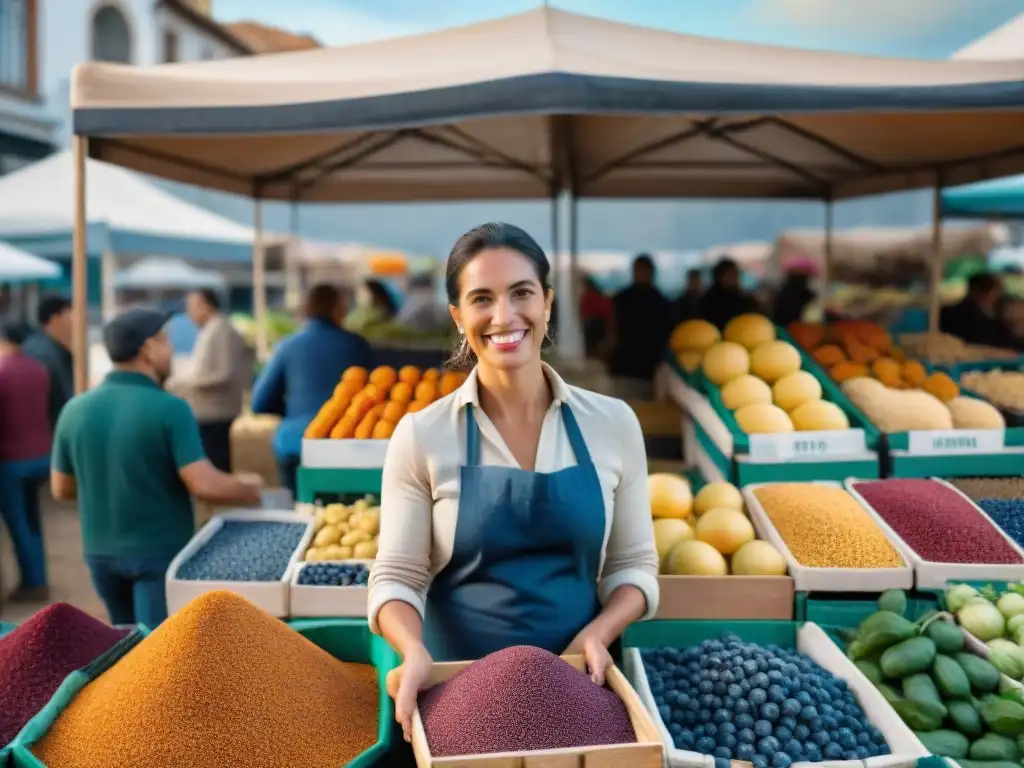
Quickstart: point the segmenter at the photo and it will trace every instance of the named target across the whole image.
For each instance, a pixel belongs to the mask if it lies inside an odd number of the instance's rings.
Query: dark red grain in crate
[[[125,637],[129,633],[111,627],[66,603],[56,603],[41,610],[9,634],[0,639],[0,749],[9,744],[29,720],[45,706],[63,681],[71,672],[87,666]]]
[[[1023,559],[991,522],[960,494],[943,484],[927,479],[887,479],[854,484],[854,488],[915,553],[928,562],[976,564],[1021,564]]]
[[[420,697],[419,710],[431,755],[435,757],[634,743],[636,739],[625,705],[616,693],[592,682],[588,676],[557,656],[539,648],[527,646],[515,646],[491,654],[465,668],[446,681],[431,688]]]

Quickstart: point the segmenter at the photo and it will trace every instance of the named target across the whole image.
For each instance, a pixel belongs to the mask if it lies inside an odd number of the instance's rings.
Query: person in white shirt
[[[447,261],[446,291],[462,344],[453,365],[474,367],[463,387],[399,422],[388,447],[383,473],[379,550],[371,572],[368,614],[371,630],[384,636],[402,657],[403,664],[389,676],[388,688],[407,739],[417,693],[425,684],[434,660],[471,660],[513,645],[528,644],[557,653],[583,653],[593,679],[601,683],[612,660],[608,648],[632,622],[653,616],[658,605],[657,559],[650,511],[644,443],[637,417],[624,402],[567,385],[541,358],[551,312],[550,265],[540,246],[524,231],[509,224],[490,223],[469,231],[456,242]]]
[[[242,411],[245,391],[252,385],[254,376],[252,355],[244,340],[225,315],[220,312],[220,299],[215,291],[208,289],[191,291],[186,298],[186,312],[199,329],[189,370],[174,376],[167,383],[166,388],[186,400],[192,407],[199,425],[201,437],[207,456],[216,468],[225,472],[231,472],[230,432],[232,424]]]

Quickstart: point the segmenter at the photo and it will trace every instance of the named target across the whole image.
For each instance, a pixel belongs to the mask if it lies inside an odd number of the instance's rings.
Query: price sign
[[[750,460],[758,462],[773,462],[793,460],[810,460],[836,458],[865,453],[867,449],[863,430],[852,429],[840,431],[807,432],[787,434],[759,435],[750,435],[749,441]]]
[[[911,454],[943,455],[972,453],[997,453],[1003,450],[1005,443],[1005,434],[1003,430],[938,430],[934,431],[909,431],[908,449]]]

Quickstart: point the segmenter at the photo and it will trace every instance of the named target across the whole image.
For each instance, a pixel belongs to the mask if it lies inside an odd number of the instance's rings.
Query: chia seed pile
[[[491,654],[471,664],[449,679],[420,695],[419,708],[431,755],[435,757],[634,743],[636,739],[625,705],[613,691],[595,684],[588,676],[557,656],[539,648],[524,646],[514,646]]]
[[[640,650],[644,666],[658,710],[676,748],[713,756],[717,766],[731,760],[751,762],[755,768],[788,768],[792,763],[863,759],[891,753],[882,733],[871,724],[846,683],[795,650],[744,642],[733,634],[683,649],[668,647]]]
[[[277,581],[283,578],[290,561],[307,529],[303,523],[228,521],[190,558],[181,565],[176,575],[177,579],[203,581],[237,581],[258,582]]]
[[[63,681],[71,672],[89,665],[127,635],[127,631],[113,628],[66,603],[56,603],[44,608],[0,640],[0,749],[11,742],[29,720],[45,706]]]

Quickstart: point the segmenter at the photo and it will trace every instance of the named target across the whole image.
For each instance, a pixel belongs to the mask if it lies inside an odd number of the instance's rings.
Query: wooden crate
[[[664,747],[658,730],[634,689],[617,667],[611,667],[606,676],[607,684],[624,702],[637,738],[637,742],[629,744],[482,754],[461,756],[431,757],[418,707],[414,712],[412,726],[412,745],[418,768],[617,768],[624,765],[630,768],[663,768]],[[472,662],[434,663],[427,687],[431,687],[447,680]],[[583,655],[569,655],[561,657],[581,672],[586,670],[586,664]]]
[[[794,612],[794,580],[788,576],[678,576],[660,575],[659,580],[660,592],[659,607],[654,619],[747,620],[792,620]]]

